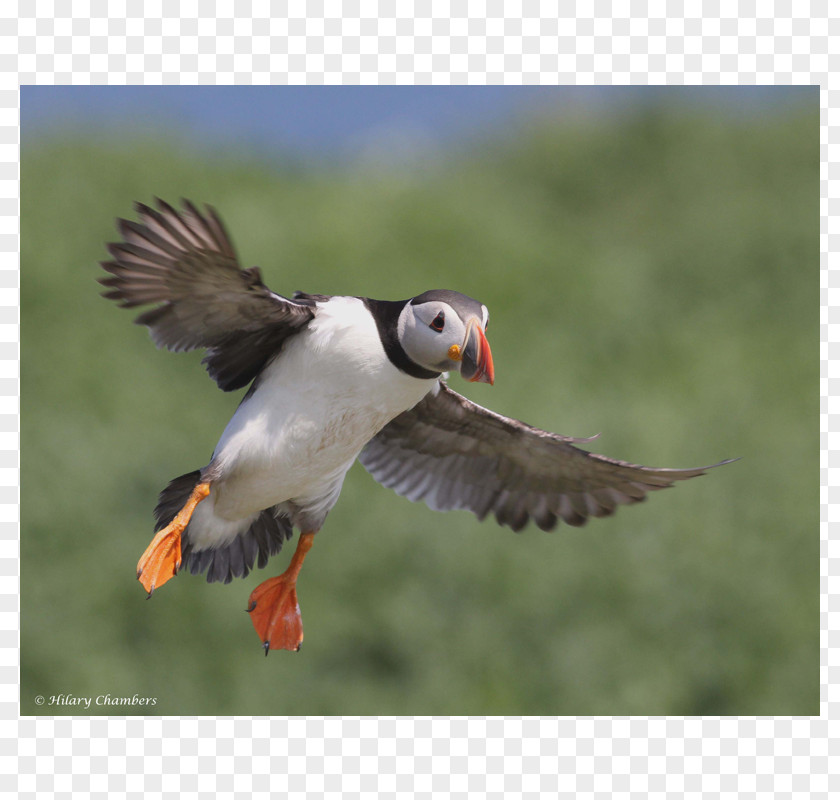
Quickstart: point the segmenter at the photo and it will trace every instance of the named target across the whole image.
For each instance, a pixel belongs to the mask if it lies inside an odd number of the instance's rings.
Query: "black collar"
[[[360,298],[368,309],[375,320],[382,345],[391,363],[405,373],[419,379],[433,379],[439,377],[441,373],[430,371],[413,362],[407,355],[398,338],[398,320],[401,312],[409,301],[384,301],[367,298]]]

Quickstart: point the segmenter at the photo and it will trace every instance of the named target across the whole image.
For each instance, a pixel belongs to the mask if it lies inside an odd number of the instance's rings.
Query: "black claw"
[[[295,652],[299,652],[301,649],[302,643],[299,643],[296,648]]]
[[[265,655],[267,657],[269,653],[270,645],[269,641],[265,641],[263,644]]]
[[[149,591],[146,598],[147,600],[151,598],[154,590],[154,587],[153,589]]]
[[[256,607],[256,601],[254,601],[249,604],[249,607],[245,609],[246,613],[251,613]]]

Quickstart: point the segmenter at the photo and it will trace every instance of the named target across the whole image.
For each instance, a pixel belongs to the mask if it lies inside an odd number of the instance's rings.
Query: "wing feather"
[[[648,493],[703,474],[712,466],[693,469],[662,469],[642,466],[593,454],[574,445],[587,441],[546,432],[478,406],[440,382],[422,401],[390,422],[363,450],[359,460],[377,481],[411,500],[425,502],[435,510],[468,509],[482,519],[492,512],[499,523],[520,531],[532,519],[541,529],[552,530],[560,519],[572,526],[582,526],[589,518],[612,515],[618,506],[643,501]]]
[[[139,221],[117,220],[122,241],[107,245],[112,259],[101,264],[109,275],[98,280],[109,289],[103,295],[127,308],[157,304],[137,317],[136,322],[147,326],[156,345],[178,351],[206,348],[204,362],[212,378],[226,391],[240,388],[250,382],[290,336],[302,329],[314,316],[313,304],[289,300],[270,291],[263,283],[259,268],[242,269],[222,221],[210,206],[202,212],[186,199],[180,211],[160,199],[156,209],[140,203],[136,204]]]

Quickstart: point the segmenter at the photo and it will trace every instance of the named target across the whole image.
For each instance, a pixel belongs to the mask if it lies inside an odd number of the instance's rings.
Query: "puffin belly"
[[[218,460],[222,475],[210,491],[216,498],[216,514],[231,520],[239,519],[275,505],[290,501],[297,505],[310,505],[334,494],[363,447],[390,419],[369,409],[356,408],[351,412],[345,409],[322,417],[321,423],[301,414],[284,425],[268,426],[275,430],[263,430],[258,439],[259,445],[253,444],[254,430],[247,436],[230,438],[214,460]],[[248,442],[239,442],[238,438],[248,438]]]

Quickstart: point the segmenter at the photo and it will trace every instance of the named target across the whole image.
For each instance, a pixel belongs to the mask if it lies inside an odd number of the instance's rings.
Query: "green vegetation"
[[[656,109],[615,117],[547,121],[413,167],[370,165],[312,170],[195,151],[169,141],[24,141],[22,168],[22,344],[21,713],[78,713],[78,708],[34,705],[35,695],[156,696],[155,714],[700,714],[818,714],[818,557],[817,406],[818,118],[815,92],[809,106],[756,116]],[[398,299],[432,288],[456,288],[488,304],[497,386],[453,384],[453,388],[494,409],[569,436],[602,433],[595,451],[655,466],[689,467],[740,455],[742,460],[580,529],[510,531],[463,513],[438,514],[378,486],[357,464],[311,553],[298,585],[306,637],[301,653],[264,656],[244,609],[251,589],[286,567],[289,546],[265,569],[224,587],[182,574],[146,601],[133,570],[152,533],[152,507],[168,479],[205,464],[240,395],[219,393],[200,366],[201,354],[158,353],[131,315],[100,298],[96,280],[116,216],[133,217],[132,201],[155,197],[212,202],[228,223],[244,265],[260,264],[271,288]],[[147,713],[147,708],[92,707],[88,713]]]

